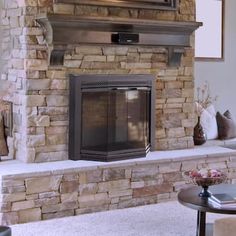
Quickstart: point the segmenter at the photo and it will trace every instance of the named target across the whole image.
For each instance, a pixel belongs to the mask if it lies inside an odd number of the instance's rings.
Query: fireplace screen
[[[150,77],[144,81],[135,80],[137,81],[130,81],[131,78],[121,81],[117,81],[121,76],[102,76],[97,84],[90,76],[71,77],[71,90],[71,95],[70,104],[74,104],[70,108],[70,145],[70,159],[81,159],[107,161],[139,157],[140,156],[144,157],[151,146],[151,117],[152,89]],[[93,79],[98,80],[97,75]],[[77,109],[79,114],[75,114]],[[139,81],[140,85],[136,84]],[[76,134],[75,130],[79,131]]]

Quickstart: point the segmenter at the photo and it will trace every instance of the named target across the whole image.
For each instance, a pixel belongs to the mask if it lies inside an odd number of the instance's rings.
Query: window
[[[199,59],[218,60],[223,59],[223,21],[224,13],[223,15],[224,5],[224,0],[196,0],[196,21],[203,22],[203,26],[198,29],[195,34],[195,58]]]

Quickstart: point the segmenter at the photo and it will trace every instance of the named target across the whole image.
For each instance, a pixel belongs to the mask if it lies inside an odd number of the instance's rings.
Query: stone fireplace
[[[152,0],[122,0],[117,7],[117,1],[87,0],[4,0],[2,9],[3,49],[2,57],[9,63],[4,63],[6,67],[2,72],[0,88],[7,88],[2,99],[7,101],[13,112],[7,113],[9,123],[5,124],[8,135],[9,159],[17,159],[0,163],[0,224],[14,224],[77,215],[86,213],[131,207],[175,199],[178,191],[186,182],[183,178],[183,173],[192,169],[209,168],[222,169],[233,184],[236,180],[236,151],[221,147],[193,148],[192,136],[195,119],[193,111],[194,80],[193,75],[194,47],[194,31],[200,24],[195,22],[195,0],[157,0],[158,5]],[[141,139],[141,154],[152,148],[146,158],[140,158],[106,163],[93,161],[71,161],[72,157],[81,158],[72,147],[72,154],[70,145],[76,147],[82,144],[82,154],[94,153],[94,146],[99,146],[101,142],[87,146],[87,140],[98,141],[92,136],[109,124],[112,128],[105,137],[100,134],[97,138],[105,140],[102,144],[113,140],[121,142],[128,141],[137,143],[137,137]],[[83,128],[88,134],[83,142],[70,139],[76,134],[81,135],[80,125],[75,122],[79,119],[86,124]],[[128,121],[128,126],[123,123],[125,119],[112,119],[106,115],[108,109],[111,114],[124,114]],[[80,97],[70,100],[78,92],[85,96],[82,100],[82,117],[78,117],[81,109],[72,102],[80,103]],[[94,102],[94,95],[109,106],[98,107],[94,105],[90,106],[90,101]],[[102,153],[104,159],[114,156],[111,149]],[[133,119],[133,113],[139,113],[139,118]],[[95,93],[92,79],[97,81]],[[102,124],[100,129],[90,123]],[[145,102],[151,99],[151,107],[145,107],[149,102]],[[105,114],[96,117],[102,109]],[[108,94],[96,93],[111,90]],[[142,126],[138,124],[142,119]],[[97,120],[93,121],[94,115]]]
[[[69,159],[68,151],[69,135],[69,75],[118,75],[122,76],[141,75],[153,76],[156,93],[154,110],[155,116],[154,135],[155,150],[163,150],[184,149],[193,147],[192,137],[194,122],[194,116],[192,107],[194,83],[193,79],[194,39],[193,32],[201,24],[195,23],[194,0],[182,0],[172,9],[165,8],[157,9],[144,9],[133,6],[121,7],[90,4],[81,4],[76,1],[52,0],[44,1],[4,0],[3,9],[3,28],[10,33],[6,37],[10,36],[12,44],[8,67],[2,75],[1,83],[10,82],[13,89],[4,99],[13,103],[13,128],[12,137],[8,137],[8,143],[10,151],[9,158],[16,159],[26,162],[44,162],[65,160]]]

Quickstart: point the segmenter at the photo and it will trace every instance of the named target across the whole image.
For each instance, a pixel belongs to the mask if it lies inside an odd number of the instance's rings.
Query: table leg
[[[196,236],[199,236],[199,214],[200,214],[198,210],[197,212],[197,223],[196,232]]]
[[[204,212],[198,211],[197,216],[197,229],[196,236],[206,236],[206,212]]]

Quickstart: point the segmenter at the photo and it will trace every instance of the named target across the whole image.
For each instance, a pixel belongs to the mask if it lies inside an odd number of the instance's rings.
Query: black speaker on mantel
[[[111,40],[113,43],[122,44],[134,44],[139,42],[139,34],[123,33],[115,33],[111,35]]]

